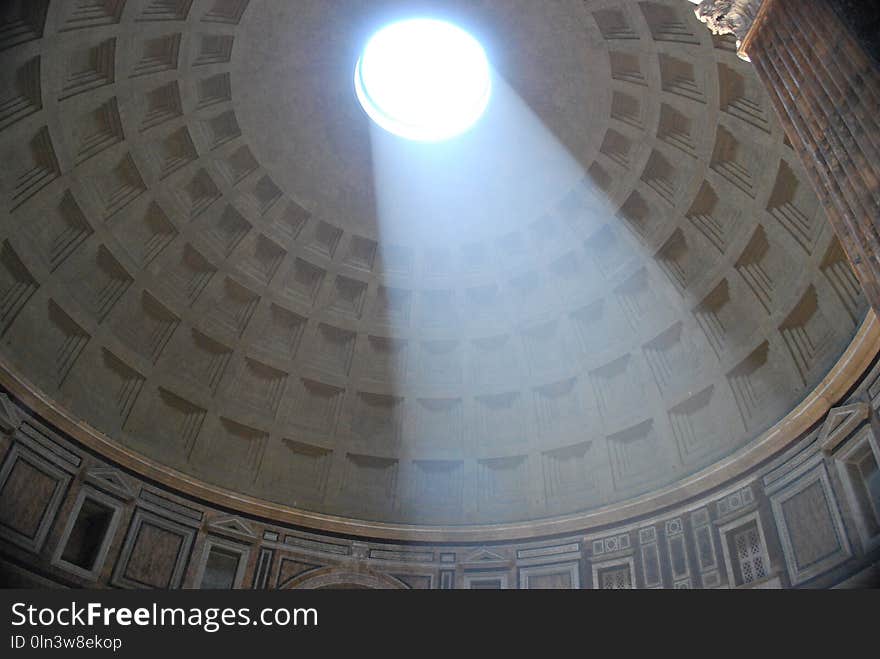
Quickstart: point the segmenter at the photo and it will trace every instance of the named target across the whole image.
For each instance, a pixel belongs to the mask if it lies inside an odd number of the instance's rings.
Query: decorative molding
[[[814,578],[841,564],[852,556],[852,551],[824,464],[820,464],[806,475],[770,497],[773,513],[779,533],[791,585],[798,585]]]
[[[56,567],[75,574],[91,583],[97,582],[100,577],[122,519],[124,516],[123,505],[118,499],[88,487],[81,487],[75,500],[73,508],[69,515],[63,529],[61,536],[52,555],[51,564]],[[76,564],[65,557],[66,549],[74,529],[77,525],[81,511],[87,500],[93,503],[97,503],[109,513],[110,518],[103,530],[103,536],[96,536],[100,541],[94,548],[91,565]],[[96,529],[90,527],[90,533],[99,533]]]
[[[575,561],[566,563],[557,563],[524,567],[518,568],[518,581],[520,589],[580,589],[580,562]]]
[[[86,475],[86,480],[96,487],[110,492],[125,499],[133,499],[136,495],[136,491],[119,470],[108,468],[97,468],[89,471]]]
[[[592,563],[592,588],[596,590],[601,589],[637,589],[636,581],[635,564],[633,557],[629,556],[610,560]]]
[[[0,431],[7,433],[11,433],[19,427],[22,421],[19,413],[15,406],[8,396],[4,394],[0,394]]]
[[[235,557],[236,561],[234,573],[225,575],[230,581],[232,590],[241,588],[245,575],[250,554],[250,548],[224,539],[213,537],[208,537],[203,545],[202,555],[195,574],[194,585],[199,588],[205,588],[205,577],[208,570],[208,564],[212,551],[216,548],[220,553],[230,557]],[[207,587],[214,588],[220,587],[215,583]]]
[[[485,548],[479,548],[472,553],[464,557],[462,561],[463,564],[481,564],[498,562],[499,563],[503,563],[509,561],[506,557],[500,554]]]
[[[14,443],[7,452],[0,468],[0,489],[5,501],[28,502],[12,519],[0,522],[0,538],[33,553],[41,551],[64,499],[68,487],[73,477],[41,455],[21,443]]]
[[[111,583],[116,586],[124,588],[141,589],[149,588],[170,589],[179,588],[183,579],[190,552],[196,537],[196,530],[142,508],[136,508],[118,560],[115,566]],[[155,555],[159,546],[168,560],[161,570],[155,570],[151,557]]]
[[[212,521],[209,525],[210,528],[229,533],[250,538],[255,538],[257,537],[251,526],[241,519],[234,517],[227,517]]]
[[[820,432],[819,439],[823,452],[830,455],[844,441],[869,417],[870,408],[866,402],[858,402],[835,408],[829,411],[827,418]]]

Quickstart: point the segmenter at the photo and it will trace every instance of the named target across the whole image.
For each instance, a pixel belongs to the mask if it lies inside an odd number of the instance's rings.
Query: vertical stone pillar
[[[829,219],[843,246],[873,308],[880,312],[880,72],[875,62],[826,0],[703,0],[695,10],[698,17],[716,34],[733,34],[737,37],[740,56],[751,61],[764,84],[791,141],[803,162]]]

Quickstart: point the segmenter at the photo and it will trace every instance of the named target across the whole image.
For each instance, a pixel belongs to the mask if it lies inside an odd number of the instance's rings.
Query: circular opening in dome
[[[486,109],[491,93],[491,79],[489,63],[483,48],[475,38],[457,26],[441,20],[419,18],[399,21],[382,28],[370,38],[357,64],[355,72],[355,86],[358,99],[371,119],[387,131],[406,139],[431,142],[444,140],[462,134],[474,125]]]

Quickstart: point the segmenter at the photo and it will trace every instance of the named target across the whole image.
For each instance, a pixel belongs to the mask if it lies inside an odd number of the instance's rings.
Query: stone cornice
[[[695,10],[696,17],[702,22],[715,34],[721,35],[732,34],[736,37],[738,53],[742,59],[749,60],[744,47],[747,41],[747,35],[755,23],[758,17],[763,5],[769,4],[769,0],[703,0],[699,3],[694,0],[690,2],[698,5]]]

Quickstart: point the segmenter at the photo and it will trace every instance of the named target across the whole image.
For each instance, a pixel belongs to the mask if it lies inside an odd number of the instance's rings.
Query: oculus
[[[368,41],[355,69],[355,90],[361,105],[372,120],[384,129],[404,139],[427,142],[436,142],[452,138],[466,132],[480,119],[488,104],[492,91],[491,71],[485,51],[476,39],[460,28],[446,21],[424,18],[413,18],[392,23],[377,31]]]

